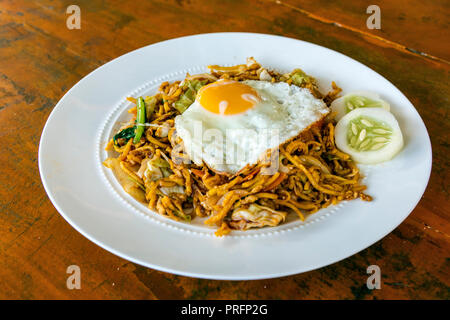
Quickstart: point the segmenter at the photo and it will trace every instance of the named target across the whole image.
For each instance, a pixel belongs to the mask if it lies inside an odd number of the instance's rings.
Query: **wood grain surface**
[[[0,299],[328,299],[449,299],[450,243],[449,169],[450,43],[449,31],[450,3],[444,0],[430,1],[377,1],[381,11],[381,30],[369,30],[366,26],[366,9],[372,1],[283,0],[279,1],[201,0],[155,1],[104,1],[98,0],[60,1],[2,0],[0,4],[0,161]],[[427,190],[413,213],[393,232],[367,249],[343,261],[308,273],[276,279],[255,281],[209,281],[177,276],[145,268],[122,259],[100,248],[79,234],[60,216],[47,197],[40,180],[37,161],[39,139],[44,125],[53,107],[66,91],[87,74],[112,59],[137,48],[163,40],[186,35],[220,31],[243,31],[276,34],[304,40],[336,50],[361,62],[383,75],[401,90],[415,106],[426,124],[433,147],[433,169]],[[82,289],[69,291],[66,286],[66,268],[73,263],[81,267]],[[366,268],[373,264],[380,266],[382,275],[381,290],[369,290],[366,286]],[[76,3],[81,9],[81,30],[66,29],[66,7]]]

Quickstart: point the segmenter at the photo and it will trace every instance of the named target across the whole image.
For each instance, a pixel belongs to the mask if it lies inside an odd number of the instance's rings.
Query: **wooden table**
[[[0,177],[0,298],[37,299],[226,299],[449,299],[450,240],[449,183],[449,135],[450,57],[449,26],[450,8],[447,0],[376,1],[381,9],[381,30],[369,30],[366,26],[366,9],[373,1],[337,1],[311,0],[253,1],[232,0],[123,1],[81,0],[58,1],[2,0],[0,4],[0,160],[2,166]],[[427,190],[413,213],[392,233],[367,249],[341,262],[308,273],[276,279],[256,281],[210,281],[177,276],[145,268],[122,259],[100,248],[79,234],[59,215],[47,197],[40,180],[37,161],[39,138],[48,116],[61,96],[84,76],[101,65],[127,52],[158,41],[186,35],[219,31],[244,31],[275,34],[301,39],[339,51],[365,64],[381,74],[398,87],[417,108],[429,131],[433,147],[433,169]],[[66,267],[73,264],[79,265],[82,273],[82,290],[67,290],[66,285]],[[382,273],[381,290],[371,290],[366,288],[366,268],[373,264],[379,265]],[[71,4],[78,4],[81,10],[81,30],[69,30],[66,26],[66,8]]]

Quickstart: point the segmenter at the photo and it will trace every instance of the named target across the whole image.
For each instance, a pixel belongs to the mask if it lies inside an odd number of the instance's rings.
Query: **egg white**
[[[201,165],[203,160],[213,170],[234,174],[248,164],[254,164],[266,150],[276,148],[285,141],[289,140],[325,116],[330,111],[325,103],[320,99],[315,98],[308,89],[302,88],[282,82],[276,83],[265,81],[248,80],[243,82],[257,91],[261,99],[254,107],[236,115],[221,115],[213,113],[205,109],[196,101],[181,115],[177,116],[175,120],[176,133],[183,141],[186,152],[195,164]]]

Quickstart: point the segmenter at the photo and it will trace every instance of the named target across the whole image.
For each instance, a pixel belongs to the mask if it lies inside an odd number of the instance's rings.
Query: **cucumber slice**
[[[347,94],[342,97],[335,100],[331,103],[332,112],[336,112],[336,120],[340,119],[348,113],[356,109],[361,108],[382,108],[390,112],[390,105],[386,101],[382,100],[378,94],[372,92],[360,91],[356,91]]]
[[[335,142],[337,147],[342,151],[350,155],[355,162],[366,164],[373,164],[378,163],[392,159],[403,147],[403,136],[397,121],[391,113],[381,108],[358,108],[345,115],[337,124],[335,130]]]

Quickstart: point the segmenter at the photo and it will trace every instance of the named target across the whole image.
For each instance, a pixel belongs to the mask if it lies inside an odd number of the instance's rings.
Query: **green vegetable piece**
[[[128,141],[130,139],[135,137],[135,134],[136,126],[132,126],[134,127],[129,127],[122,130],[113,137],[113,141],[116,146],[118,145],[117,142],[118,139],[124,139]]]
[[[174,103],[174,107],[181,113],[182,113],[194,102],[194,98],[192,98],[192,94],[189,90],[179,98],[179,100]]]
[[[168,168],[164,167],[160,167],[160,168],[162,172],[164,177],[167,177],[171,175],[172,173],[172,171]]]
[[[144,125],[146,121],[146,108],[144,100],[142,97],[139,97],[137,103],[137,114],[136,121],[137,125],[136,126],[135,135],[133,141],[135,144],[139,142],[144,132]]]
[[[145,186],[141,184],[138,180],[130,176],[128,176],[129,179],[138,185],[138,187],[142,189],[144,192],[145,190]]]
[[[151,122],[151,117],[156,107],[156,105],[158,101],[156,97],[154,96],[147,96],[144,100],[146,112],[146,118],[148,122]]]
[[[187,215],[182,212],[178,210],[174,210],[174,214],[179,217],[181,218],[187,222],[191,222],[191,218],[193,218],[189,215]]]
[[[296,69],[292,71],[290,75],[290,79],[292,80],[292,83],[300,87],[302,87],[308,84],[309,83],[315,84],[315,79],[312,77],[308,75],[303,71],[300,69]]]
[[[205,85],[207,81],[204,80],[202,81],[194,79],[194,80],[187,80],[183,86],[183,89],[187,89],[179,98],[174,104],[174,107],[181,113],[183,113],[194,101],[197,93],[199,89]]]
[[[165,160],[159,157],[155,157],[151,159],[151,164],[157,167],[162,168],[170,168],[170,164]]]

